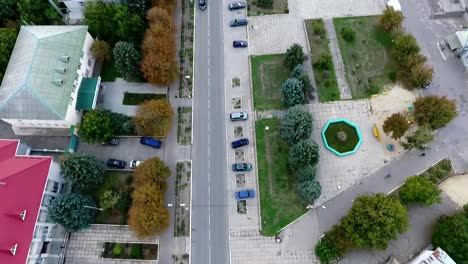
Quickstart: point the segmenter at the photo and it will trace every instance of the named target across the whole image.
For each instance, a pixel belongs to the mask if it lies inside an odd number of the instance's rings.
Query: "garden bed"
[[[190,107],[178,107],[178,118],[177,141],[179,145],[190,145],[191,143],[192,129],[192,108]]]
[[[283,109],[284,107],[281,101],[281,88],[283,84],[289,77],[290,73],[283,63],[284,54],[279,55],[274,55],[252,56],[251,57],[252,80],[253,86],[254,106],[255,110],[260,110]]]
[[[175,210],[175,214],[174,237],[188,237],[190,232],[189,227],[190,229],[190,189],[191,167],[191,161],[184,161],[182,162],[178,162],[176,166],[176,181],[175,204],[176,206]],[[181,206],[182,203],[185,206]]]
[[[435,183],[438,184],[453,174],[453,168],[451,162],[448,158],[445,158],[432,166],[420,174],[418,175],[422,176],[429,177],[430,180]]]
[[[193,72],[193,54],[194,32],[194,5],[195,1],[189,1],[181,0],[182,13],[181,20],[181,35],[180,33],[181,48],[179,52],[180,71],[179,90],[179,97],[184,98],[189,98],[192,96]]]
[[[330,69],[324,69],[314,65],[319,61],[323,54],[327,54],[331,55],[329,45],[329,41],[327,37],[327,33],[322,20],[320,19],[314,19],[312,20],[305,20],[306,29],[309,42],[309,48],[311,51],[311,61],[318,95],[320,102],[326,102],[340,100],[340,93],[335,73],[332,57],[330,56]]]
[[[352,95],[353,99],[367,98],[374,94],[381,92],[384,85],[392,83],[396,80],[397,65],[390,55],[392,44],[392,39],[389,33],[385,32],[379,23],[379,16],[370,16],[368,17],[360,17],[338,18],[334,18],[334,24],[337,34],[347,79]],[[344,27],[351,28],[355,33],[355,39],[352,43],[344,40],[340,32]]]
[[[148,100],[151,100],[166,99],[168,95],[164,94],[142,93],[131,93],[125,92],[122,104],[125,105],[138,105]]]
[[[328,127],[325,132],[325,136],[329,147],[333,148],[335,150],[340,153],[345,153],[354,150],[359,141],[359,137],[356,128],[344,122],[337,122],[335,123],[331,123]],[[346,135],[347,139],[342,142],[339,140],[337,135],[339,131],[343,131]]]
[[[102,256],[103,258],[118,259],[127,259],[150,260],[158,260],[158,248],[159,250],[158,244],[140,243],[125,243],[105,242],[103,246]]]
[[[306,206],[301,200],[296,190],[296,177],[290,169],[288,162],[289,152],[289,147],[281,138],[278,132],[280,120],[276,118],[258,120],[255,125],[256,129],[258,175],[260,194],[262,229],[261,231],[262,235],[269,236],[275,235],[279,230],[299,217],[306,212]],[[268,126],[268,130],[264,129]]]
[[[286,0],[272,0],[272,5],[270,8],[266,7],[259,7],[258,2],[263,0],[250,0],[248,1],[247,2],[248,16],[259,16],[264,15],[281,14],[285,14],[289,13],[288,6],[288,1]]]
[[[92,194],[94,200],[97,201],[98,205],[101,206],[99,203],[101,195],[106,191],[111,191],[115,194],[119,196],[120,198],[114,208],[107,209],[102,212],[98,211],[94,223],[99,224],[127,224],[127,213],[131,205],[132,199],[131,197],[133,176],[131,171],[122,171],[106,170],[104,177],[104,181],[102,185]]]

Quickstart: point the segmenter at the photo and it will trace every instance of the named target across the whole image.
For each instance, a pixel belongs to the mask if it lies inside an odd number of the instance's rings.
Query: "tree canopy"
[[[65,228],[70,231],[76,231],[80,229],[89,225],[93,220],[95,214],[95,210],[85,207],[86,206],[94,207],[95,205],[91,199],[78,193],[69,193],[64,195],[63,195],[52,201],[48,208],[48,215],[52,222],[60,224]]]
[[[117,70],[121,73],[125,80],[128,80],[139,76],[141,72],[139,72],[141,56],[139,52],[132,43],[124,42],[120,41],[115,44],[113,51],[114,64]]]
[[[317,164],[319,159],[319,149],[318,145],[314,142],[310,140],[302,140],[297,143],[290,148],[289,157],[289,162],[290,166],[296,170],[308,166],[313,166]]]
[[[306,203],[311,203],[315,201],[316,199],[320,197],[321,193],[321,186],[319,182],[315,180],[305,180],[298,183],[298,192],[302,200]]]
[[[420,125],[428,124],[432,129],[436,129],[441,128],[445,126],[453,119],[457,116],[456,104],[455,100],[451,100],[444,96],[425,96],[417,99],[414,103],[414,112],[415,118]]]
[[[401,27],[401,25],[404,19],[404,16],[401,11],[397,11],[391,6],[387,6],[382,15],[380,18],[380,23],[387,32],[390,32],[396,29],[402,28]]]
[[[399,63],[401,64],[405,64],[410,55],[417,54],[420,52],[420,48],[415,38],[410,34],[397,34],[397,35],[394,42],[393,50],[394,56]]]
[[[84,154],[76,153],[74,154],[68,154],[61,156],[60,165],[60,171],[64,178],[72,182],[73,189],[77,190],[83,193],[89,193],[99,186],[103,182],[105,169],[103,163],[95,158],[96,157]]]
[[[295,43],[289,48],[288,48],[284,57],[284,64],[289,70],[293,70],[296,65],[301,64],[303,64],[304,60],[304,54],[302,46],[299,44]]]
[[[107,111],[97,110],[92,110],[85,114],[82,121],[79,125],[79,135],[85,142],[90,143],[100,143],[109,141],[113,136],[115,132],[115,128],[112,121],[111,116]]]
[[[383,127],[383,131],[387,134],[391,133],[392,132],[391,138],[396,139],[400,139],[409,128],[409,125],[406,119],[403,115],[399,113],[394,113],[396,114],[393,114],[384,121]]]
[[[409,223],[406,208],[396,199],[390,196],[383,194],[376,194],[372,195],[366,195],[358,197],[354,202],[352,207],[347,215],[341,219],[341,227],[345,230],[347,238],[356,246],[366,248],[375,248],[382,250],[386,248],[388,241],[392,240],[396,238],[397,233],[402,233],[408,229]]]
[[[295,78],[288,78],[282,86],[282,101],[285,106],[289,108],[298,105],[303,104],[305,99],[304,98],[304,87],[302,83],[302,82]]]
[[[134,176],[134,185],[139,186],[149,184],[156,186],[161,190],[165,189],[166,185],[166,180],[171,174],[170,169],[166,166],[164,162],[159,159],[157,157],[146,160],[137,167]]]
[[[401,141],[401,143],[405,150],[409,150],[416,149],[422,151],[427,148],[429,143],[432,142],[433,138],[433,132],[429,126],[427,125],[421,125],[413,134],[406,137],[406,141]]]
[[[91,49],[93,55],[96,59],[97,60],[102,62],[105,61],[109,61],[111,58],[111,53],[112,53],[110,45],[105,41],[103,40],[96,39],[93,43]]]
[[[2,28],[0,30],[0,84],[2,80],[6,69],[8,65],[10,57],[14,47],[17,35],[16,29]]]
[[[20,14],[20,19],[25,22],[29,24],[42,25],[49,25],[53,24],[57,25],[59,24],[63,24],[61,15],[52,7],[48,1],[38,0],[21,0],[17,2],[17,7]]]
[[[315,180],[316,178],[316,174],[317,170],[316,166],[309,165],[302,168],[298,169],[297,176],[299,182]]]
[[[412,176],[407,178],[404,185],[400,188],[399,193],[400,198],[402,202],[406,204],[413,203],[417,203],[425,205],[430,205],[441,201],[440,195],[441,191],[428,177],[420,176]]]
[[[170,129],[171,124],[174,113],[172,109],[168,100],[148,100],[138,106],[137,112],[134,118],[135,127],[139,135],[157,137],[166,136]]]
[[[439,218],[435,227],[432,237],[432,244],[436,247],[440,247],[449,254],[451,258],[457,263],[465,264],[468,263],[468,216],[466,212],[460,212],[450,216],[443,216]]]
[[[281,123],[280,130],[280,135],[288,144],[292,145],[302,140],[309,138],[311,134],[313,126],[313,119],[311,113],[304,107],[300,105],[289,108],[286,114]]]

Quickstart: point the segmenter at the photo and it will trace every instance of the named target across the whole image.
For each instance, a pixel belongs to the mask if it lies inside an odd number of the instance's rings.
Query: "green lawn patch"
[[[311,20],[305,20],[306,29],[309,42],[309,48],[311,51],[311,62],[314,74],[318,96],[320,102],[326,102],[340,100],[340,92],[336,78],[334,66],[332,61],[330,69],[326,70],[319,67],[314,67],[314,64],[321,58],[322,54],[330,54],[329,42],[323,22],[321,19],[313,19]]]
[[[341,153],[346,153],[344,152],[352,151],[356,146],[359,141],[359,138],[356,129],[352,126],[349,125],[344,122],[337,122],[330,124],[325,132],[325,136],[327,140],[328,145],[332,148]],[[347,137],[346,141],[342,142],[338,141],[337,133],[341,131],[345,132]]]
[[[102,64],[101,72],[100,77],[101,75],[101,81],[104,82],[113,82],[117,79],[115,78],[122,78],[121,74],[118,72],[114,65],[113,61],[107,61]]]
[[[274,55],[252,56],[251,57],[252,78],[254,98],[254,106],[255,110],[283,109],[284,107],[281,101],[281,87],[285,81],[289,78],[290,72],[283,64],[283,59],[284,55]]]
[[[258,4],[259,0],[248,0],[247,2],[248,16],[259,16],[264,15],[281,14],[285,14],[289,13],[288,6],[288,1],[286,0],[272,0],[273,4],[271,8],[267,8],[258,6]]]
[[[347,79],[352,95],[353,99],[366,98],[381,91],[384,85],[392,83],[396,77],[397,65],[390,55],[392,44],[392,40],[389,34],[379,25],[379,16],[369,16],[370,17],[334,18],[334,24],[337,34]],[[345,41],[340,33],[344,27],[349,27],[353,29],[355,33],[355,38],[354,42],[349,42]]]
[[[164,94],[142,93],[130,93],[126,92],[125,94],[124,92],[124,96],[122,104],[125,105],[138,105],[148,100],[166,99],[168,95]]]
[[[453,173],[453,170],[451,162],[448,158],[447,158],[440,161],[432,166],[422,173],[421,172],[420,176],[430,177],[428,178],[433,182],[437,184],[439,183],[448,177]]]
[[[91,195],[99,208],[99,199],[102,193],[108,190],[118,194],[120,198],[115,208],[105,210],[101,212],[97,210],[97,215],[95,219],[95,223],[100,224],[127,224],[127,213],[131,205],[132,199],[131,197],[133,176],[131,171],[115,171],[107,170],[105,173],[104,180],[103,184]]]
[[[270,119],[263,119],[256,122],[256,136],[257,152],[258,174],[260,194],[262,229],[262,235],[271,236],[276,234],[280,229],[296,219],[306,212],[306,206],[300,199],[296,190],[296,177],[290,169],[288,162],[289,147],[280,137],[278,130],[281,121],[275,117]]]

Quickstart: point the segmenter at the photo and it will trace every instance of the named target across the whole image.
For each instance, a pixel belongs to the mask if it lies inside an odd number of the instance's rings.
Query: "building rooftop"
[[[0,248],[0,263],[17,264],[22,264],[26,263],[35,225],[40,207],[45,186],[52,162],[52,157],[17,156],[17,152],[19,141],[15,140],[0,140]]]
[[[75,82],[76,72],[80,62],[80,58],[87,32],[87,26],[22,26],[19,33],[7,68],[0,89],[0,118],[54,120],[64,120],[67,111],[72,90],[78,88]]]

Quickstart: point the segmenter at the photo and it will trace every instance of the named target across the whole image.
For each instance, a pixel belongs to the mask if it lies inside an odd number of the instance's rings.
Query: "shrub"
[[[311,181],[315,180],[317,171],[316,166],[309,165],[299,169],[297,173],[298,182]]]
[[[315,201],[316,199],[320,197],[321,193],[321,186],[319,182],[315,180],[304,180],[306,181],[299,182],[297,189],[300,196],[302,200],[306,203],[311,203]]]
[[[111,48],[109,44],[105,41],[97,39],[97,40],[94,41],[91,47],[91,50],[93,55],[96,59],[97,60],[102,62],[103,61],[109,61],[111,58]]]
[[[333,66],[333,61],[332,56],[329,52],[325,52],[323,53],[322,53],[319,59],[315,62],[313,66],[321,70],[331,70]]]
[[[132,244],[131,247],[130,253],[130,257],[133,259],[141,259],[142,257],[142,248],[141,244]]]
[[[399,65],[405,65],[405,63],[407,63],[409,57],[414,54],[418,54],[420,52],[420,48],[415,38],[410,34],[397,34],[395,38],[393,49],[394,56],[396,60],[401,64]]]
[[[402,202],[406,204],[413,203],[417,203],[425,205],[430,205],[441,201],[440,194],[441,192],[437,186],[431,180],[426,177],[422,176],[412,176],[407,178],[404,185],[400,188],[399,193],[400,198]]]
[[[396,82],[397,78],[397,73],[395,71],[391,71],[390,73],[389,71],[388,77],[392,82]]]
[[[433,69],[426,66],[422,64],[417,64],[412,67],[410,73],[411,71],[411,75],[410,84],[414,87],[420,87],[422,86],[430,83],[432,79],[433,75]]]
[[[339,131],[336,136],[338,141],[341,142],[345,142],[347,139],[347,135],[345,131]]]
[[[304,103],[305,98],[304,95],[304,90],[303,85],[298,79],[294,78],[289,78],[291,79],[286,80],[284,84],[282,86],[282,101],[285,106],[289,108],[290,107]]]
[[[333,242],[329,239],[327,239],[325,234],[325,237],[321,239],[315,248],[315,253],[318,258],[319,258],[320,262],[320,263],[327,264],[336,260],[341,256],[337,248]]]
[[[355,41],[355,36],[356,34],[353,28],[348,26],[346,26],[341,29],[340,33],[343,39],[347,42],[351,43]]]
[[[314,142],[309,140],[302,140],[297,143],[290,148],[289,157],[289,162],[290,166],[296,170],[310,165],[313,166],[317,164],[319,159],[319,149],[318,145]]]
[[[288,144],[292,145],[302,140],[309,138],[312,131],[313,124],[313,120],[312,116],[309,111],[302,106],[299,105],[289,108],[286,114],[281,123],[280,130],[280,135]]]
[[[416,149],[422,151],[426,149],[428,144],[433,140],[433,132],[429,126],[427,125],[422,125],[412,135],[406,137],[406,141],[402,141],[401,143],[405,150],[409,150]]]
[[[257,0],[257,6],[264,8],[272,8],[273,6],[273,0]]]
[[[114,192],[111,190],[105,190],[99,197],[99,207],[105,210],[114,208],[117,204],[121,198],[119,194]]]
[[[457,116],[456,105],[455,100],[451,100],[445,97],[435,96],[425,96],[417,99],[414,103],[414,114],[417,121],[420,125],[427,124],[433,129],[441,128],[445,126],[453,119]]]
[[[113,51],[114,60],[114,64],[117,70],[121,73],[125,80],[129,80],[131,78],[140,76],[139,67],[140,62],[141,58],[139,51],[136,49],[132,43],[124,42],[120,41],[115,44]]]
[[[369,83],[368,88],[366,91],[366,94],[369,96],[371,96],[379,93],[380,91],[380,87],[375,83],[371,83],[373,82]]]
[[[116,243],[113,249],[113,254],[118,257],[119,256],[122,254],[123,249],[121,245],[122,244]]]
[[[319,19],[317,20],[315,20],[312,25],[312,29],[314,34],[321,37],[322,38],[324,38],[326,33],[325,27],[323,21],[324,20]]]
[[[402,28],[401,27],[401,25],[404,19],[404,17],[401,11],[396,11],[393,7],[389,6],[387,6],[382,15],[380,18],[380,23],[387,32],[390,32],[396,29]]]
[[[293,70],[295,66],[299,64],[303,64],[304,60],[304,54],[302,46],[296,43],[297,44],[293,44],[290,48],[288,48],[284,57],[284,65],[291,70]]]
[[[402,114],[396,113],[388,117],[384,122],[383,127],[383,131],[387,134],[392,133],[391,137],[394,139],[398,139],[402,137],[407,130],[409,129],[409,125],[406,119]]]
[[[303,65],[301,64],[299,64],[295,66],[291,74],[291,77],[294,78],[298,79],[303,75],[305,74]]]

